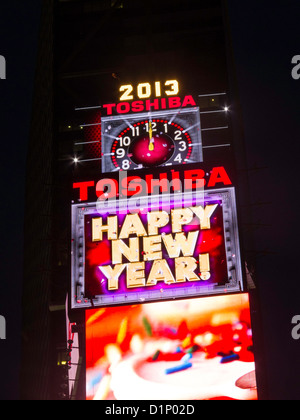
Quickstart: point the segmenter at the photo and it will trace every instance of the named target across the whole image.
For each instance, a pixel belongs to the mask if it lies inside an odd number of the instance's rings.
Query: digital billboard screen
[[[107,104],[96,110],[90,122],[81,126],[86,137],[84,143],[91,154],[82,158],[76,156],[76,167],[80,171],[90,164],[97,162],[97,170],[93,177],[89,174],[73,183],[72,222],[72,258],[71,309],[83,309],[176,299],[234,293],[245,291],[239,238],[235,186],[235,175],[230,157],[231,151],[230,146],[222,136],[230,131],[227,119],[228,107],[222,105],[213,97],[210,102],[212,107],[205,111],[202,102],[190,95],[180,96],[181,85],[176,79],[163,82],[131,84],[120,86],[120,102]]]
[[[86,311],[86,395],[88,400],[228,400],[257,400],[257,389],[248,293],[238,294],[136,305],[114,308],[104,308]]]
[[[202,162],[203,158],[202,147],[202,139],[200,117],[200,111],[198,107],[177,109],[125,115],[102,117],[101,121],[102,131],[102,151],[103,155],[102,164],[102,170],[104,173],[122,170],[139,170],[144,168],[165,167],[175,166],[182,164]]]
[[[179,194],[135,197],[125,200],[116,200],[73,206],[73,244],[72,248],[73,270],[73,308],[99,307],[165,300],[172,298],[180,298],[205,296],[239,292],[243,290],[235,196],[234,188],[222,189]]]
[[[256,400],[257,392],[249,301],[244,276],[244,265],[241,253],[236,193],[237,174],[234,162],[228,104],[225,93],[200,96],[196,99],[189,95],[180,97],[180,83],[175,80],[122,86],[120,102],[102,105],[90,122],[81,126],[84,135],[83,144],[87,154],[77,155],[74,161],[79,174],[73,185],[72,218],[72,275],[70,299],[71,310],[84,310],[86,320],[86,359],[87,399],[106,400],[201,400],[219,399]]]

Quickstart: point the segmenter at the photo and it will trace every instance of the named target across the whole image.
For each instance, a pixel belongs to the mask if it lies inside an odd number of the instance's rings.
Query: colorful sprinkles
[[[231,326],[226,326],[217,334],[207,332],[194,338],[188,330],[186,321],[182,321],[176,333],[174,333],[174,339],[179,339],[181,343],[176,348],[175,352],[164,352],[160,350],[156,351],[153,357],[149,358],[147,362],[178,362],[180,363],[165,369],[165,374],[168,375],[187,370],[193,367],[193,357],[196,352],[203,352],[207,360],[216,357],[220,357],[220,364],[226,364],[241,360],[242,361],[250,361],[253,357],[253,348],[250,343],[251,333],[250,335],[248,326],[239,324]],[[148,319],[143,319],[145,330],[149,333],[151,328],[151,333],[153,333],[152,329],[148,324]],[[200,344],[202,340],[202,346]]]

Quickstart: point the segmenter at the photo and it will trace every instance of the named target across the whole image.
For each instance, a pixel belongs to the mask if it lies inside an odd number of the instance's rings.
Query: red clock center
[[[145,167],[153,167],[161,165],[169,160],[173,156],[175,147],[173,141],[166,135],[161,134],[157,137],[155,136],[151,139],[147,136],[142,137],[133,142],[129,150],[129,156],[132,161],[137,164],[141,164]]]

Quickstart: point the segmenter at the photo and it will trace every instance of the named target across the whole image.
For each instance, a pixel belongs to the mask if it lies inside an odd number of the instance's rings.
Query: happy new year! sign
[[[229,188],[207,191],[203,194],[189,193],[141,197],[133,202],[129,200],[121,200],[74,205],[72,211],[72,268],[72,308],[84,308],[137,303],[188,297],[213,295],[242,291],[242,277],[239,248],[235,196],[234,188]]]

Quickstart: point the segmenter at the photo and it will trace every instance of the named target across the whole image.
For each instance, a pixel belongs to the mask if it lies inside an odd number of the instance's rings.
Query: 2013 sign
[[[124,85],[120,87],[120,92],[124,92],[122,96],[120,97],[120,101],[130,101],[136,99],[132,93],[136,90],[136,96],[140,99],[148,99],[152,96],[161,97],[163,92],[162,83],[159,81],[154,83],[154,87],[150,82],[142,83],[138,84],[136,88],[130,84],[131,85]],[[168,96],[174,96],[178,95],[180,90],[179,83],[177,80],[169,80],[164,83],[164,94]]]

